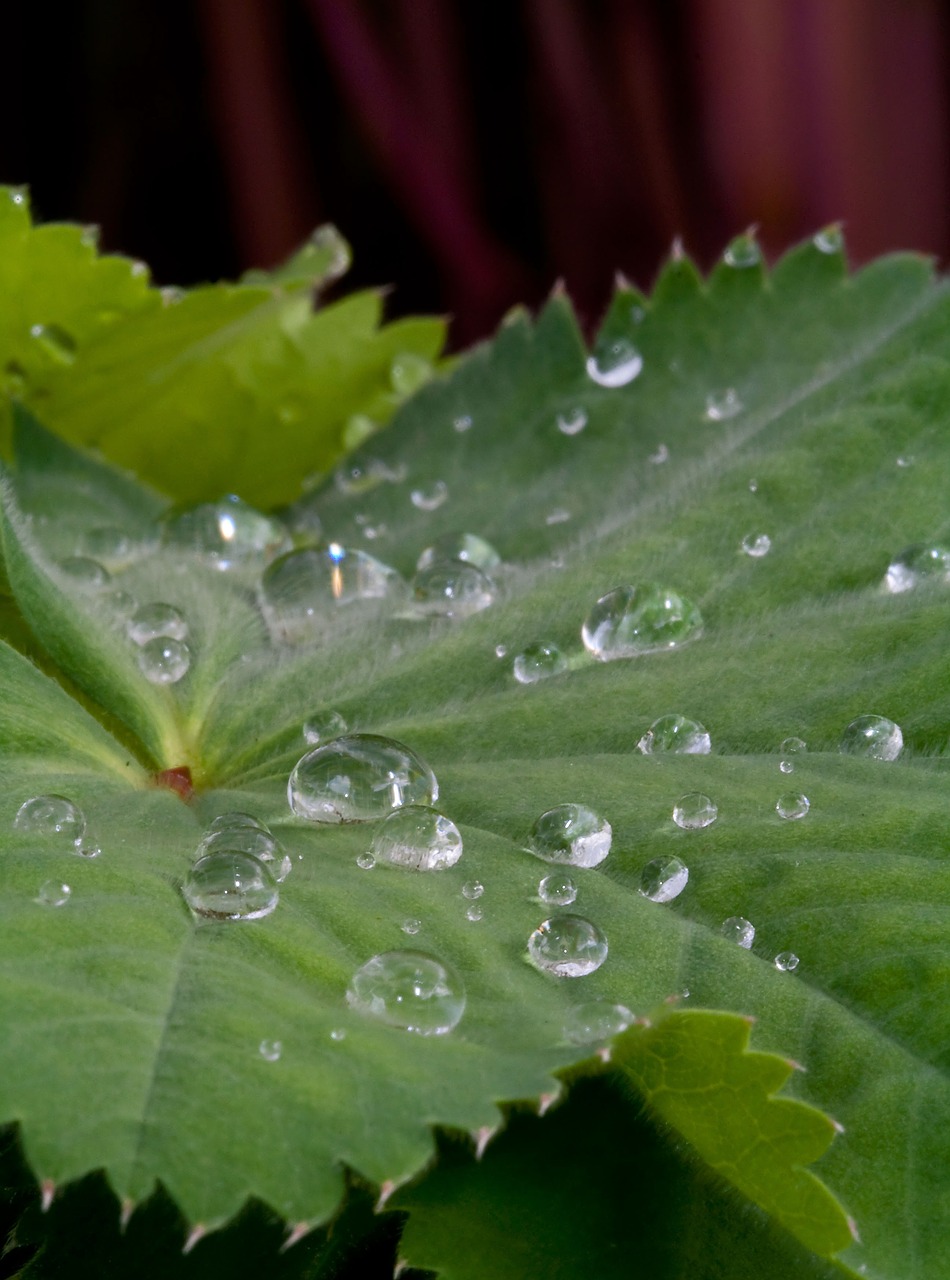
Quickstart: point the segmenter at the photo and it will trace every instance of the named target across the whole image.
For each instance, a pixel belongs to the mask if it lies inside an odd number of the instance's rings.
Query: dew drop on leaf
[[[782,773],[791,774],[794,770],[794,757],[807,752],[807,744],[799,737],[790,737],[783,740],[780,746],[780,759],[779,768]]]
[[[740,916],[733,916],[726,919],[722,925],[720,931],[723,937],[745,949],[751,949],[755,936],[755,927],[746,919]]]
[[[261,1058],[268,1062],[276,1062],[281,1058],[282,1052],[282,1041],[265,1039],[260,1042],[259,1051]]]
[[[484,571],[490,570],[501,564],[501,557],[495,548],[484,539],[475,534],[450,532],[440,537],[420,554],[416,566],[419,571],[441,562],[460,561],[471,564]]]
[[[20,805],[13,821],[13,828],[17,831],[43,837],[53,837],[65,846],[78,845],[86,833],[86,818],[80,807],[66,797],[51,794],[31,797]]]
[[[693,830],[706,828],[716,821],[718,814],[718,809],[714,802],[705,794],[696,792],[683,795],[676,803],[673,810],[673,821],[683,830]]]
[[[548,527],[567,522],[571,519],[571,513],[567,510],[563,508],[559,508],[550,512],[545,518],[545,522]]]
[[[668,446],[664,443],[660,443],[655,451],[649,455],[648,460],[652,465],[661,465],[665,463],[669,460],[670,455]]]
[[[896,723],[885,717],[878,715],[869,714],[858,717],[847,726],[838,745],[841,753],[855,755],[882,761],[892,762],[898,758],[903,748],[903,738],[902,731]]]
[[[191,656],[188,646],[184,642],[161,636],[142,644],[138,652],[138,665],[142,673],[151,684],[168,685],[176,683],[184,677],[190,668]]]
[[[643,359],[632,343],[625,339],[621,338],[599,342],[586,361],[586,371],[591,380],[601,387],[615,389],[628,385],[639,375],[643,367]]]
[[[439,479],[426,489],[418,488],[412,490],[410,494],[411,503],[418,509],[427,512],[435,510],[444,504],[448,497],[448,487],[444,481]]]
[[[77,555],[64,558],[58,562],[57,568],[79,587],[91,591],[99,590],[107,586],[112,580],[111,576],[105,566],[90,557]]]
[[[372,853],[367,851],[360,854],[356,857],[356,864],[362,870],[372,870],[376,865],[376,858]]]
[[[343,1041],[346,1037],[346,1031],[341,1028],[335,1028],[330,1031],[330,1039],[337,1042]]]
[[[503,659],[507,654],[508,650],[506,644],[497,644],[494,650],[496,658]]]
[[[202,503],[191,507],[174,509],[161,519],[162,545],[195,555],[211,567],[225,571],[247,564],[268,559],[287,547],[289,540],[286,528],[274,517],[261,513],[234,495],[227,495],[216,502]]]
[[[375,955],[353,974],[346,992],[346,1003],[356,1011],[385,1024],[424,1036],[442,1035],[451,1031],[461,1021],[466,1002],[462,981],[451,968],[431,955],[411,950],[395,950]]]
[[[465,916],[470,923],[478,923],[483,919],[484,913],[483,908],[479,905],[473,904],[466,909]]]
[[[515,657],[513,663],[513,673],[517,681],[522,684],[530,684],[562,673],[568,669],[567,659],[558,647],[550,642],[538,642],[529,646]]]
[[[574,915],[561,915],[545,920],[529,937],[527,947],[529,958],[539,969],[560,977],[580,977],[588,975],[600,967],[607,958],[608,946],[605,936],[597,926],[582,917]]]
[[[476,900],[482,896],[484,892],[484,885],[476,880],[463,883],[461,891],[462,895],[469,900]]]
[[[755,237],[749,233],[745,233],[734,238],[723,253],[723,259],[726,265],[734,268],[743,269],[757,266],[761,261],[761,250]]]
[[[587,868],[598,866],[605,860],[611,850],[612,828],[607,820],[588,807],[580,804],[567,803],[544,812],[534,822],[529,836],[528,849],[537,856],[549,862]]]
[[[154,602],[139,606],[129,619],[127,626],[127,634],[134,643],[140,646],[159,638],[168,638],[178,641],[184,641],[188,634],[188,625],[182,613],[172,605],[162,602]]]
[[[705,403],[705,418],[710,421],[717,422],[728,420],[742,412],[744,406],[735,388],[727,388],[720,391],[713,392],[707,395]]]
[[[404,598],[405,586],[397,571],[369,554],[359,550],[350,550],[331,542],[325,551],[306,548],[287,553],[277,558],[264,572],[260,587],[260,601],[265,620],[275,638],[285,643],[300,644],[317,639],[333,623],[339,608],[370,604],[380,605]]]
[[[279,894],[277,885],[269,870],[259,859],[248,853],[227,850],[208,853],[198,859],[185,878],[182,891],[186,902],[195,914],[212,919],[237,921],[260,919],[270,914],[277,906]]]
[[[373,838],[372,849],[377,861],[421,871],[441,870],[456,865],[463,853],[462,838],[457,826],[447,817],[429,806],[412,804],[396,809],[385,818]]]
[[[578,890],[575,882],[566,872],[554,872],[542,878],[538,886],[538,896],[543,904],[553,906],[567,906],[572,904],[576,901]]]
[[[622,1004],[616,1004],[603,1000],[594,1000],[575,1005],[567,1011],[563,1028],[563,1037],[571,1045],[584,1046],[606,1041],[630,1027],[635,1019],[634,1014]]]
[[[685,889],[689,878],[688,868],[680,859],[672,856],[664,856],[652,860],[643,868],[640,879],[639,891],[641,895],[656,903],[665,903],[673,900]]]
[[[331,823],[375,820],[404,805],[432,805],[438,796],[438,785],[434,774],[426,762],[409,748],[392,739],[372,734],[352,734],[342,736],[304,755],[293,768],[288,783],[288,799],[292,812],[311,821]]]
[[[923,585],[950,585],[950,548],[938,545],[918,544],[903,550],[889,565],[882,585],[886,592],[893,594],[908,592]]]
[[[744,537],[741,543],[741,549],[743,553],[751,558],[758,559],[767,555],[771,548],[771,540],[768,534],[762,533],[750,533]]]
[[[35,901],[41,905],[51,907],[62,907],[69,901],[72,891],[69,885],[54,879],[48,879],[40,887]]]
[[[348,727],[340,712],[331,711],[311,716],[303,723],[303,737],[308,744],[313,745],[333,739],[345,733]]]
[[[703,626],[701,614],[693,603],[671,590],[649,581],[636,585],[616,588],[600,598],[592,608],[583,624],[581,634],[586,650],[599,660],[605,661],[638,656],[678,648],[702,635]]]
[[[828,255],[840,254],[844,247],[844,239],[842,227],[836,222],[821,229],[813,236],[812,243],[819,252]]]
[[[422,923],[418,918],[406,918],[400,926],[402,932],[410,936],[415,936],[421,931]]]
[[[588,420],[587,411],[580,405],[572,407],[557,415],[557,428],[563,435],[572,436],[580,433],[586,427]]]
[[[418,618],[441,617],[456,619],[468,617],[489,607],[495,599],[495,588],[490,578],[473,564],[460,561],[440,561],[418,571],[410,584],[411,602],[411,616]]]
[[[267,866],[276,881],[281,884],[292,870],[292,861],[280,843],[267,828],[260,824],[250,825],[244,820],[249,816],[244,814],[221,815],[215,820],[218,825],[203,837],[198,847],[198,855],[222,852],[238,852],[252,855]],[[232,821],[226,822],[229,817]]]
[[[647,733],[641,737],[637,744],[639,751],[645,755],[665,753],[706,755],[711,752],[711,741],[709,733],[702,724],[679,714],[670,714],[659,717],[651,726]]]
[[[790,972],[796,970],[800,962],[798,957],[794,952],[788,951],[784,951],[777,954],[774,959],[775,968],[784,972]]]
[[[125,530],[114,526],[103,526],[87,530],[82,537],[82,554],[114,568],[129,563],[142,548]]]
[[[810,807],[810,803],[807,797],[801,793],[788,792],[779,797],[775,807],[780,817],[787,820],[799,820],[806,816]]]
[[[473,424],[473,420],[471,416],[466,414],[456,415],[452,422],[453,429],[460,434],[469,431]]]

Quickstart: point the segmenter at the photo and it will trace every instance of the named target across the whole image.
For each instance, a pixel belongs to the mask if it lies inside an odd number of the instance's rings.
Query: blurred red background
[[[334,221],[355,246],[353,284],[394,283],[390,313],[420,310],[451,313],[455,346],[485,335],[515,301],[536,304],[561,277],[588,322],[602,310],[616,269],[647,287],[675,235],[706,268],[733,234],[755,223],[769,256],[832,220],[843,220],[851,259],[859,263],[890,248],[914,248],[943,258],[948,252],[947,23],[939,0],[513,0],[495,7],[471,0],[96,0],[78,0],[57,10],[20,4],[5,9],[4,70],[0,86],[0,181],[31,183],[37,215],[100,223],[103,247],[146,259],[160,282],[192,283],[278,262],[320,221]]]

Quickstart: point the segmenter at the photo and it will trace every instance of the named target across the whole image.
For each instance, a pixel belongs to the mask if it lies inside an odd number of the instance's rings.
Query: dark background
[[[103,248],[146,259],[159,283],[193,283],[280,261],[319,221],[333,220],[355,246],[353,284],[394,283],[390,314],[413,310],[451,312],[456,346],[485,335],[513,302],[538,303],[561,276],[588,323],[602,309],[616,269],[648,287],[674,236],[707,268],[730,236],[754,223],[769,256],[832,220],[843,219],[850,255],[857,264],[891,248],[914,248],[943,258],[948,253],[948,26],[940,0],[502,0],[149,0],[79,0],[57,7],[20,2],[4,6],[0,95],[0,181],[30,183],[37,216],[101,224]]]

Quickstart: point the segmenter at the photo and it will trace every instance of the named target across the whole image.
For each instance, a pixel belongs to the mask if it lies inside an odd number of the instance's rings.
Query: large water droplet
[[[291,810],[296,814],[311,821],[327,823],[369,821],[381,818],[393,810],[408,805],[432,805],[438,796],[438,783],[429,765],[411,749],[392,739],[370,734],[353,734],[340,737],[304,755],[291,772],[288,784],[288,798]]]
[[[72,891],[69,885],[54,879],[48,879],[40,886],[35,901],[40,905],[52,907],[61,907],[67,903],[71,895]]]
[[[410,494],[412,504],[418,509],[426,512],[436,510],[448,499],[448,487],[442,479],[436,481],[426,489],[419,488],[413,489]]]
[[[805,795],[798,793],[788,792],[779,797],[775,807],[779,815],[785,820],[798,820],[804,818],[809,811],[810,803]]]
[[[186,876],[181,890],[186,902],[197,915],[219,920],[255,920],[269,915],[277,905],[279,893],[276,882],[267,867],[253,855],[235,850],[213,852],[199,858]]]
[[[903,593],[924,585],[950,585],[950,548],[937,545],[917,544],[902,551],[890,564],[883,582],[884,589],[890,593]]]
[[[90,557],[77,555],[64,558],[58,562],[57,566],[60,572],[67,576],[73,583],[85,590],[92,591],[99,590],[107,586],[112,580],[111,576],[106,568],[99,562]]]
[[[630,1027],[635,1020],[634,1014],[622,1004],[613,1004],[601,999],[582,1003],[571,1008],[566,1015],[563,1030],[564,1039],[570,1044],[584,1046],[608,1040]]]
[[[183,642],[188,636],[188,625],[182,613],[172,605],[161,602],[140,605],[129,619],[127,626],[127,634],[134,643],[140,646],[158,638],[167,638]]]
[[[645,582],[634,586],[619,587],[603,596],[594,605],[584,623],[581,634],[584,645],[593,656],[602,661],[633,657],[679,647],[702,636],[703,624],[699,610],[693,603],[669,589],[650,582]]]
[[[718,818],[718,808],[706,794],[695,792],[682,796],[673,808],[673,820],[681,829],[692,830],[706,828]]]
[[[557,428],[563,435],[573,436],[581,432],[587,426],[588,418],[586,410],[581,406],[575,406],[557,415]]]
[[[444,561],[435,563],[417,572],[410,585],[411,597],[411,615],[418,618],[430,617],[465,618],[490,606],[495,599],[495,588],[490,578],[473,564],[460,561]]]
[[[673,900],[685,889],[689,878],[688,868],[680,859],[672,856],[662,856],[647,863],[641,874],[639,892],[645,897],[656,903],[665,903]]]
[[[726,919],[720,929],[721,935],[744,949],[751,949],[755,936],[755,927],[746,919],[740,916],[733,916]]]
[[[30,336],[39,348],[58,364],[67,365],[74,363],[76,356],[76,343],[74,338],[63,328],[54,324],[33,324],[30,329]]]
[[[399,397],[408,397],[432,379],[433,368],[430,362],[423,357],[411,352],[405,352],[394,355],[390,368],[390,381],[393,389]]]
[[[858,717],[848,725],[843,734],[839,746],[839,752],[890,762],[898,758],[903,748],[903,738],[902,731],[896,723],[882,716],[869,714]]]
[[[781,757],[779,765],[780,771],[786,774],[791,774],[794,770],[796,756],[807,752],[807,744],[800,738],[794,737],[784,739],[780,745],[780,753]]]
[[[433,808],[423,805],[408,805],[390,812],[373,838],[372,847],[377,860],[421,871],[439,870],[456,865],[461,856],[463,848],[461,835],[455,823]]]
[[[563,673],[568,667],[568,660],[557,646],[549,642],[539,642],[529,646],[515,657],[513,664],[513,673],[518,682],[524,684],[534,683],[549,677]]]
[[[267,828],[260,824],[250,825],[246,820],[248,815],[238,813],[221,815],[215,821],[217,825],[202,838],[198,848],[199,855],[223,852],[238,852],[252,855],[266,865],[278,883],[283,882],[292,870],[292,861],[280,843]]]
[[[774,964],[777,969],[784,972],[790,972],[796,970],[800,962],[798,957],[794,952],[788,951],[784,951],[777,954],[774,959]]]
[[[259,1049],[260,1056],[267,1062],[274,1062],[279,1060],[282,1054],[282,1043],[278,1040],[271,1040],[265,1039],[260,1042]]]
[[[706,397],[705,408],[705,416],[707,420],[715,422],[723,421],[733,418],[743,411],[744,406],[735,388],[728,388],[721,391],[711,393]]]
[[[15,830],[37,836],[54,838],[64,846],[79,846],[86,832],[86,819],[81,809],[74,802],[60,795],[50,794],[32,797],[21,804],[14,818],[13,825]]]
[[[538,968],[561,977],[581,977],[593,972],[602,965],[608,954],[607,940],[599,928],[581,916],[563,915],[547,919],[530,935],[527,946],[529,957]]]
[[[167,685],[179,682],[189,670],[191,659],[190,650],[184,642],[161,636],[143,643],[138,652],[138,664],[141,671],[149,682],[159,685]]]
[[[411,950],[396,950],[375,955],[354,974],[346,993],[347,1003],[357,1011],[388,1025],[426,1036],[447,1034],[458,1024],[464,1012],[466,999],[461,979],[449,966],[429,955]]]
[[[724,251],[723,260],[729,266],[740,269],[754,267],[761,262],[761,250],[755,237],[752,233],[745,233],[734,238]]]
[[[752,558],[762,558],[770,551],[772,543],[769,535],[762,533],[750,533],[745,536],[741,543],[741,549],[743,553]]]
[[[441,562],[460,561],[473,565],[483,571],[491,570],[501,563],[501,557],[494,547],[484,539],[476,535],[468,533],[448,533],[440,537],[420,554],[416,568],[421,571]]]
[[[643,359],[631,342],[621,338],[598,343],[594,351],[586,361],[586,371],[591,380],[604,388],[621,388],[633,381],[641,372],[643,365]]]
[[[709,734],[702,724],[678,714],[670,714],[659,717],[652,725],[649,730],[637,743],[638,749],[644,754],[709,754],[711,750],[711,742]]]
[[[589,868],[599,865],[609,854],[613,831],[609,822],[587,806],[569,803],[555,807],[541,814],[532,826],[528,846],[531,852],[549,862]]]
[[[303,643],[315,639],[333,623],[338,607],[372,604],[376,607],[404,598],[405,586],[396,570],[360,550],[348,550],[333,542],[325,552],[307,548],[287,553],[277,559],[265,570],[260,587],[261,606],[266,621],[275,637],[288,643]]]
[[[575,881],[565,872],[554,872],[540,879],[538,890],[538,896],[544,905],[557,906],[564,906],[571,905],[576,900],[578,891]]]
[[[218,501],[172,511],[162,520],[162,540],[164,545],[196,555],[212,567],[225,571],[247,563],[270,558],[288,546],[289,540],[285,527],[277,520],[254,509],[235,495],[228,495]]]
[[[303,723],[303,737],[307,743],[314,746],[321,742],[325,742],[342,735],[347,731],[348,726],[340,713],[335,711],[329,711],[311,716]]]

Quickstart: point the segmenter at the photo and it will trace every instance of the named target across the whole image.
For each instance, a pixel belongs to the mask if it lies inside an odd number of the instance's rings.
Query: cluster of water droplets
[[[66,852],[88,859],[97,857],[101,851],[89,836],[86,817],[80,806],[66,797],[56,794],[45,794],[31,797],[21,803],[11,824],[18,835],[26,838],[37,851]],[[72,892],[71,886],[60,878],[45,879],[39,887],[35,900],[40,906],[63,907],[70,899]]]

